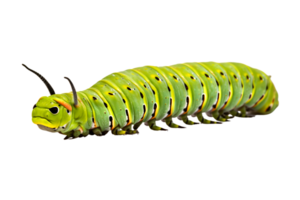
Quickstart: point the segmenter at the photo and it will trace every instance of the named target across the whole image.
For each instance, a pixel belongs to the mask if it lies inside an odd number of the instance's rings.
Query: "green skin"
[[[278,94],[269,76],[261,71],[239,63],[222,63],[206,62],[204,63],[187,63],[164,67],[146,66],[111,74],[107,76],[88,89],[77,93],[78,105],[74,106],[73,94],[69,93],[52,95],[48,97],[42,97],[35,106],[32,113],[32,121],[44,129],[66,135],[65,139],[85,136],[89,134],[104,135],[111,130],[114,135],[121,135],[138,133],[137,129],[143,122],[153,130],[167,130],[157,126],[155,122],[162,119],[170,128],[184,128],[173,123],[172,118],[177,117],[186,124],[197,124],[188,119],[188,115],[196,116],[200,122],[206,124],[219,123],[203,119],[203,112],[219,121],[227,121],[229,115],[241,117],[251,117],[255,115],[271,114],[278,106]],[[58,112],[53,113],[53,107],[58,108]]]

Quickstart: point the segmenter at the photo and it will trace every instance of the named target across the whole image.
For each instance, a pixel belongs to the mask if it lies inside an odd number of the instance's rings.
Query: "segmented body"
[[[106,133],[110,130],[115,134],[135,133],[140,124],[144,122],[154,130],[165,130],[155,125],[155,121],[162,120],[166,122],[168,126],[175,128],[181,127],[172,122],[172,118],[177,117],[182,120],[187,124],[196,124],[187,118],[188,115],[197,116],[200,122],[205,123],[214,123],[203,118],[202,113],[207,113],[211,116],[220,121],[227,121],[229,113],[234,116],[238,116],[245,117],[258,114],[267,114],[272,112],[278,105],[278,94],[269,76],[261,71],[239,63],[224,63],[207,62],[203,63],[186,63],[163,67],[148,66],[131,69],[121,72],[110,74],[85,91],[77,92],[79,101],[79,105],[73,108],[70,114],[72,119],[65,124],[58,127],[57,130],[68,137],[73,137],[84,136],[94,131],[95,134],[102,135]],[[73,93],[53,95],[53,98],[58,98],[72,105],[73,97]],[[131,129],[133,124],[135,130]]]

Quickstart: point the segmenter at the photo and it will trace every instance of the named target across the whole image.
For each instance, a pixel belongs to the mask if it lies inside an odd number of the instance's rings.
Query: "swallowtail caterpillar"
[[[90,134],[100,136],[104,135],[109,131],[116,135],[135,134],[142,122],[153,130],[167,130],[156,125],[156,121],[162,120],[168,126],[172,128],[185,128],[172,122],[172,118],[176,117],[188,125],[199,124],[188,119],[190,115],[197,118],[202,124],[214,124],[223,122],[236,116],[241,117],[250,117],[272,113],[278,106],[278,94],[270,78],[263,72],[243,64],[230,62],[226,63],[204,62],[200,63],[186,63],[163,67],[145,66],[111,74],[107,76],[88,89],[83,91],[77,92],[73,84],[69,78],[65,77],[71,85],[72,93],[56,94],[51,86],[44,77],[22,64],[26,68],[40,77],[47,87],[51,95],[40,98],[33,108],[32,117],[33,123],[43,130],[60,133],[66,136],[65,139],[71,139],[79,137],[84,137]],[[218,121],[209,121],[203,117],[204,112]]]

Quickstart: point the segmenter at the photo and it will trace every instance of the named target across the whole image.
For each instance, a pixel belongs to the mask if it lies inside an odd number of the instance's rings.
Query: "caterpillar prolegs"
[[[23,66],[40,77],[47,87],[51,96],[40,98],[33,108],[32,121],[42,129],[52,132],[57,132],[66,135],[65,139],[83,137],[89,134],[101,136],[110,131],[116,135],[133,134],[138,133],[139,126],[143,123],[153,130],[167,130],[156,125],[156,121],[163,120],[170,128],[185,128],[172,122],[172,118],[176,117],[188,125],[199,124],[190,120],[188,116],[197,117],[202,124],[214,124],[226,121],[233,117],[249,117],[271,113],[278,107],[278,94],[270,78],[263,72],[243,64],[230,62],[226,63],[203,62],[201,63],[186,63],[163,67],[145,66],[111,74],[107,76],[88,89],[83,91],[77,92],[71,80],[65,77],[71,83],[72,93],[56,94],[51,86],[43,76],[23,65]],[[211,121],[204,118],[203,113],[213,117],[216,121]]]

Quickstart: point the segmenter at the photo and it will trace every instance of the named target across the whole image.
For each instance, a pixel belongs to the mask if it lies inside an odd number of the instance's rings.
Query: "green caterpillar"
[[[69,78],[65,77],[70,83],[73,92],[61,94],[56,94],[46,79],[23,64],[27,69],[39,76],[46,85],[51,95],[47,97],[41,97],[33,109],[31,120],[43,130],[60,133],[66,135],[65,139],[70,139],[87,136],[88,134],[100,136],[104,135],[111,130],[114,135],[134,134],[138,132],[138,128],[143,122],[153,130],[167,130],[156,125],[156,121],[163,120],[170,128],[185,128],[172,122],[172,118],[177,117],[187,125],[199,124],[189,120],[188,116],[196,116],[201,123],[208,124],[214,124],[223,122],[235,116],[242,117],[251,117],[255,115],[272,113],[278,106],[278,94],[269,76],[261,71],[239,63],[226,63],[205,62],[201,63],[186,63],[163,67],[148,66],[136,68],[108,75],[90,88],[77,93],[73,84]],[[203,117],[203,112],[213,117],[220,122],[209,121]]]

